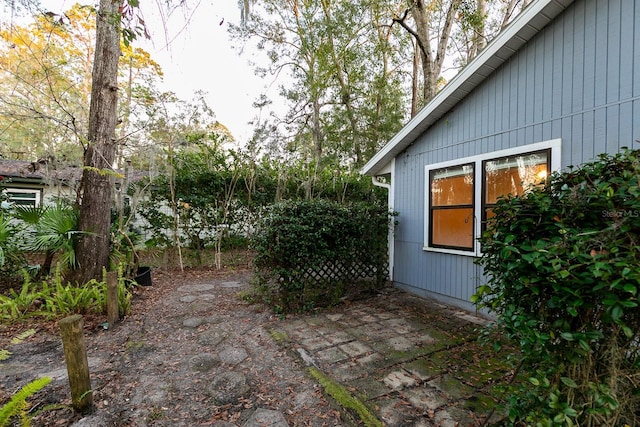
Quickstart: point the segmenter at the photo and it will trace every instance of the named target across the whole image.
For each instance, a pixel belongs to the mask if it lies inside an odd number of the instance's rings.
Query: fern
[[[22,421],[22,426],[30,426],[30,420],[27,413],[28,406],[26,400],[39,391],[51,382],[51,377],[42,377],[27,384],[18,391],[0,410],[0,427],[5,427],[9,425],[11,418],[18,416]]]
[[[16,345],[21,343],[26,339],[36,333],[36,329],[30,329],[23,332],[11,340],[11,344],[16,344]],[[6,360],[13,354],[6,349],[0,349],[0,361]]]
[[[21,343],[28,338],[36,333],[36,330],[32,328],[21,333],[12,339],[11,342],[13,344],[19,344]]]

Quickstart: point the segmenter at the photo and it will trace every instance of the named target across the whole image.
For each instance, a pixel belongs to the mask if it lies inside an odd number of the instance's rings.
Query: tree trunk
[[[421,55],[421,51],[416,41],[415,48],[413,58],[412,78],[411,105],[411,118],[413,118],[417,113],[420,107],[419,84],[419,71]]]
[[[432,10],[433,5],[429,2],[424,0],[416,0],[410,10],[415,22],[416,30],[411,29],[405,21],[406,13],[402,18],[393,20],[399,23],[413,35],[420,49],[422,54],[421,58],[422,62],[424,85],[423,89],[424,103],[428,103],[436,94],[438,89],[437,84],[442,68],[446,53],[446,49],[450,40],[455,16],[462,0],[451,0],[448,4],[441,2],[440,7],[446,8],[446,12],[443,8],[444,16],[444,20],[443,25],[437,34],[432,34]],[[433,36],[435,40],[435,52],[433,52],[431,42]]]
[[[70,276],[71,281],[83,283],[93,278],[101,278],[103,267],[108,267],[110,250],[110,211],[112,204],[112,191],[113,173],[111,173],[116,151],[115,129],[117,124],[117,71],[120,54],[119,0],[100,0],[97,18],[95,56],[93,70],[87,146],[85,151],[84,168],[81,187],[79,228],[85,233],[76,246],[77,268]]]

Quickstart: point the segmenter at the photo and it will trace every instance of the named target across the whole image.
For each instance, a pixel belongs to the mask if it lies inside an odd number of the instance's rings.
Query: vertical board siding
[[[584,96],[585,56],[585,41],[586,37],[585,22],[585,6],[584,2],[580,2],[575,6],[575,10],[573,16],[574,30],[572,59],[573,63],[573,70],[571,84],[572,88],[571,105],[571,111],[581,111],[584,107]]]
[[[633,90],[633,82],[634,60],[638,55],[630,54],[635,51],[636,42],[634,39],[634,13],[625,13],[625,11],[621,11],[620,38],[618,47],[620,50],[620,71],[619,92],[622,99],[632,96]]]
[[[585,21],[584,44],[584,85],[582,89],[584,94],[583,98],[584,100],[583,109],[588,109],[594,107],[595,91],[595,77],[596,55],[596,24],[595,20],[596,14],[596,1],[584,1],[579,3],[585,4],[585,13],[584,17]]]
[[[628,30],[633,34],[633,44],[628,46],[629,51],[629,55],[633,60],[633,65],[632,70],[636,71],[640,69],[640,57],[637,53],[640,49],[640,31],[637,24],[640,20],[640,6],[634,3],[634,9],[633,13],[626,13],[626,7],[622,14],[630,16],[633,15],[635,21],[631,24],[632,28]],[[640,96],[640,72],[633,72],[633,85],[632,92],[634,97]],[[625,43],[628,41],[625,38]]]
[[[518,51],[472,92],[396,158],[396,193],[395,208],[399,213],[395,239],[395,261],[394,280],[408,288],[435,293],[467,302],[483,279],[474,257],[424,251],[425,202],[426,192],[425,166],[441,162],[558,138],[562,140],[562,168],[594,160],[602,152],[613,153],[640,140],[640,6],[633,0],[576,0],[573,4]]]
[[[620,80],[621,54],[620,56],[621,42],[620,34],[621,28],[621,8],[620,1],[609,2],[608,15],[607,30],[606,42],[607,40],[607,54],[606,61],[607,69],[606,92],[606,102],[609,103],[617,102],[620,98]]]

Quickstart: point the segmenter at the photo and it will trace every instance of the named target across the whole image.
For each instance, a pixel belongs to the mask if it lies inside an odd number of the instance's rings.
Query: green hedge
[[[640,151],[625,150],[617,155],[601,155],[598,160],[561,174],[554,174],[545,187],[535,189],[520,197],[510,197],[500,200],[481,240],[483,255],[478,261],[489,278],[487,284],[479,288],[475,300],[498,315],[498,323],[521,348],[519,370],[521,380],[514,383],[508,405],[509,420],[515,425],[556,425],[607,426],[640,425],[640,311],[638,307],[638,289],[640,285]]]
[[[380,205],[369,205],[361,204],[345,205],[322,200],[309,201],[288,201],[271,206],[260,222],[253,240],[253,247],[256,251],[255,264],[259,286],[267,300],[278,310],[284,312],[307,310],[314,307],[334,304],[349,294],[372,290],[383,286],[388,276],[387,239],[391,215],[386,208]]]

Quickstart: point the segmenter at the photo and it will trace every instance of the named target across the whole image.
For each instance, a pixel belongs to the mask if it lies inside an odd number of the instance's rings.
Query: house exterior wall
[[[414,293],[432,296],[471,309],[469,300],[483,279],[481,269],[473,263],[476,257],[424,251],[426,179],[424,167],[433,164],[556,139],[561,139],[561,167],[565,168],[592,160],[602,152],[613,153],[624,147],[638,148],[636,141],[640,140],[640,5],[633,0],[578,0],[544,28],[456,106],[395,159],[394,187],[395,191],[394,208],[399,213],[394,242],[394,283]]]

